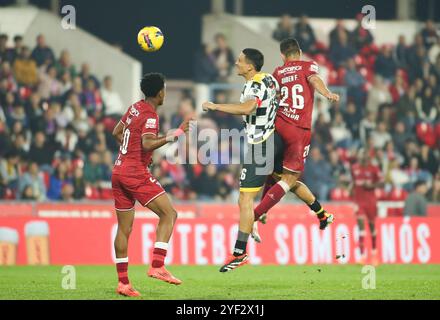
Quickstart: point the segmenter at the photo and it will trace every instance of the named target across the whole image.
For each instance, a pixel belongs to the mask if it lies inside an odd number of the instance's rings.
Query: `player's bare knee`
[[[298,174],[290,173],[285,173],[284,175],[283,173],[281,180],[289,185],[291,188],[296,186],[296,185],[298,178]]]
[[[177,212],[174,208],[170,208],[172,209],[169,209],[162,211],[161,218],[164,218],[173,222],[174,223],[177,219]]]

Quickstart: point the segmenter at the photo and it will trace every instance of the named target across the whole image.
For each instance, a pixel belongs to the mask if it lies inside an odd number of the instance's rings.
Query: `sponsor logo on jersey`
[[[298,71],[302,70],[302,66],[289,66],[291,67],[287,67],[282,69],[278,71],[280,73],[278,74],[283,74],[287,72]]]
[[[156,128],[156,119],[154,118],[149,118],[151,119],[147,119],[145,127],[148,128]]]
[[[311,71],[317,73],[318,73],[318,65],[314,63],[312,65],[311,63],[310,70]]]
[[[131,106],[130,111],[129,110],[130,115],[138,117],[139,115],[139,111],[133,106]]]

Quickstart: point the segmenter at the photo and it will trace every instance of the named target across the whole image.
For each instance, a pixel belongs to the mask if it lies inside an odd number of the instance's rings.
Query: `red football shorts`
[[[276,130],[283,140],[284,144],[283,161],[283,168],[289,171],[296,172],[301,172],[304,170],[304,166],[305,160],[308,155],[310,147],[311,137],[311,130],[301,128],[293,125],[287,122],[281,117],[276,117]]]
[[[112,187],[116,210],[127,211],[134,208],[136,199],[141,205],[145,206],[160,195],[165,193],[165,191],[160,184],[148,171],[137,176],[128,176],[116,174],[112,174]]]
[[[356,214],[359,218],[365,217],[369,220],[374,220],[377,216],[377,206],[376,201],[370,201],[368,202],[355,202],[357,207]]]

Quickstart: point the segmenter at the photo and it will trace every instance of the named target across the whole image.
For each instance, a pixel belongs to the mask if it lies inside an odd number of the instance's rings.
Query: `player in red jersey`
[[[284,155],[282,172],[277,183],[270,177],[268,178],[261,202],[254,210],[255,219],[265,223],[266,214],[289,190],[293,192],[309,206],[317,215],[320,221],[320,229],[325,229],[333,220],[333,215],[327,213],[307,186],[298,180],[304,168],[304,163],[310,149],[311,133],[311,122],[314,100],[314,91],[316,90],[329,100],[335,102],[339,101],[339,96],[328,89],[318,74],[318,66],[315,62],[301,61],[302,52],[297,41],[291,37],[280,42],[280,50],[284,64],[276,68],[273,75],[280,85],[280,98],[275,125],[277,131],[284,141]]]
[[[154,247],[152,264],[148,272],[148,276],[178,285],[182,282],[173,276],[170,272],[165,269],[164,264],[169,242],[177,216],[177,212],[173,207],[169,198],[160,184],[151,174],[148,168],[152,158],[153,151],[168,143],[176,141],[178,137],[188,131],[189,125],[189,119],[183,122],[179,129],[165,136],[159,136],[159,118],[156,112],[157,107],[163,104],[165,93],[165,83],[163,75],[156,73],[145,74],[141,82],[141,89],[145,96],[145,100],[141,100],[130,106],[114,129],[113,135],[121,145],[119,153],[113,169],[112,178],[112,186],[118,223],[118,227],[114,245],[116,256],[116,266],[119,280],[116,292],[122,295],[131,296],[140,296],[139,292],[132,288],[128,278],[128,241],[131,232],[135,214],[134,206],[136,201],[148,208],[158,215],[160,219],[156,231],[156,241]]]
[[[375,221],[377,214],[377,200],[375,194],[375,188],[380,187],[383,183],[383,179],[382,174],[379,168],[371,163],[366,150],[360,150],[358,153],[358,162],[351,167],[352,183],[352,194],[353,200],[356,205],[356,210],[359,229],[359,245],[362,257],[360,262],[365,265],[366,261],[366,256],[364,247],[365,231],[365,219],[367,220],[370,229],[372,246],[372,253],[370,263],[374,265],[378,265],[378,259],[376,247],[376,236]]]

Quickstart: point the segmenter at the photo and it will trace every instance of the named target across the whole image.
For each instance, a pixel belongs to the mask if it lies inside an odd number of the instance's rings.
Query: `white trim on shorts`
[[[284,169],[291,172],[297,173],[301,173],[302,171],[297,170],[293,170],[284,166],[283,165],[283,169]]]
[[[132,208],[128,209],[121,209],[115,208],[116,210],[121,211],[129,211],[134,209],[135,207],[134,205]]]
[[[146,207],[150,202],[151,202],[161,195],[167,192],[165,190],[161,192],[155,196],[142,206]]]

